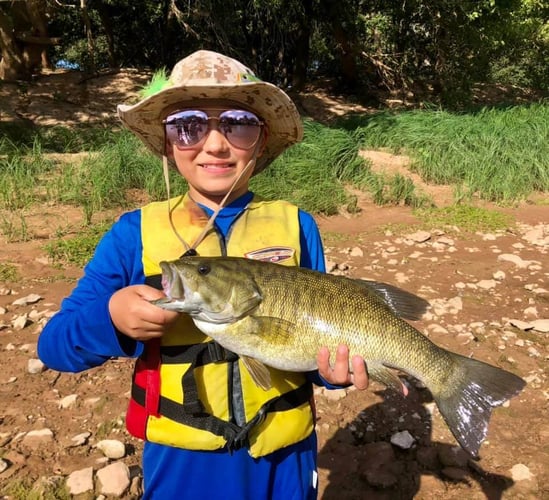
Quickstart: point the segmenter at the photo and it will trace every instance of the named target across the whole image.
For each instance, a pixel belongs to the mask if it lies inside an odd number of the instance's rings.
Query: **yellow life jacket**
[[[252,456],[259,457],[302,440],[313,432],[312,386],[301,373],[291,373],[270,368],[272,387],[267,391],[257,386],[238,356],[225,350],[197,329],[189,316],[184,314],[159,340],[147,342],[144,353],[136,362],[126,424],[130,433],[147,441],[193,450],[235,449],[246,446]],[[283,265],[300,265],[300,233],[297,207],[283,201],[267,202],[254,197],[232,226],[226,242],[215,230],[210,231],[196,249],[199,255],[209,256],[228,255],[275,261]],[[141,227],[143,246],[143,263],[145,276],[153,283],[160,275],[159,261],[177,259],[185,250],[169,224],[167,201],[146,205],[141,212]],[[171,200],[173,210],[173,223],[185,241],[192,245],[204,227],[209,217],[188,197]]]

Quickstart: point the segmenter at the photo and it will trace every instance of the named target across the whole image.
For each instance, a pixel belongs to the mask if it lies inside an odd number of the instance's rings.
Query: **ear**
[[[171,161],[174,161],[173,146],[167,137],[166,136],[165,141],[164,149],[166,157]]]

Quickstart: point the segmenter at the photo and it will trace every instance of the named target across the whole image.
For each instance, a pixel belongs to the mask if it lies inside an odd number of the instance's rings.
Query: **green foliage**
[[[333,214],[346,204],[351,210],[355,201],[346,190],[346,185],[365,186],[370,171],[365,167],[365,161],[358,155],[359,139],[354,134],[338,129],[332,129],[307,119],[304,123],[305,135],[303,142],[289,149],[265,171],[256,177],[252,178],[251,187],[257,194],[266,198],[283,198],[295,203],[305,210],[318,213]]]
[[[501,212],[468,205],[452,205],[452,206],[441,208],[423,208],[415,211],[415,215],[427,225],[432,228],[439,227],[457,227],[461,230],[472,232],[483,231],[499,231],[504,230],[511,226],[513,222],[512,217]]]
[[[549,170],[547,160],[549,156],[549,107],[546,103],[519,106],[503,109],[485,108],[467,113],[456,114],[434,109],[395,113],[384,112],[368,117],[354,116],[342,123],[347,128],[358,128],[362,134],[364,147],[374,148],[388,148],[395,152],[406,153],[413,159],[412,168],[427,182],[456,185],[459,199],[470,199],[474,196],[501,203],[506,203],[525,198],[534,191],[549,192]]]
[[[470,2],[451,0],[425,2],[333,0],[237,0],[230,2],[215,0],[189,2],[140,0],[109,0],[98,2],[86,2],[86,11],[79,5],[74,8],[58,8],[52,4],[47,17],[49,36],[61,38],[61,44],[49,48],[53,62],[66,61],[78,64],[82,71],[99,70],[111,66],[161,68],[171,68],[181,57],[201,48],[216,50],[243,60],[264,79],[286,87],[300,87],[312,80],[330,82],[358,97],[368,98],[377,89],[431,91],[446,105],[458,108],[470,102],[472,83],[494,79],[508,83],[529,85],[548,90],[549,45],[547,3],[542,0],[481,0]]]
[[[58,477],[47,480],[42,480],[36,483],[32,479],[14,480],[8,482],[3,489],[3,493],[7,493],[9,500],[70,500],[71,496],[66,488],[62,477]]]
[[[12,264],[8,263],[4,263],[0,262],[0,282],[16,282],[19,278],[16,266]]]
[[[63,54],[63,58],[78,65],[81,70],[85,72],[91,72],[100,69],[109,67],[108,41],[104,35],[98,35],[94,40],[94,45],[93,58],[89,50],[88,41],[85,39],[76,39],[70,46],[66,47]]]
[[[91,258],[99,241],[111,226],[111,222],[102,222],[104,223],[85,226],[76,237],[58,239],[44,246],[44,250],[55,265],[61,265],[72,264],[79,267],[83,267]]]

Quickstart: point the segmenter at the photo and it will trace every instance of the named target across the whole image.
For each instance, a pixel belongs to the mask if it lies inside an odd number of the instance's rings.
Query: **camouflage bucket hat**
[[[262,155],[258,158],[254,171],[254,175],[263,170],[288,147],[302,139],[303,129],[299,114],[293,102],[286,93],[273,84],[262,81],[247,67],[233,59],[215,52],[200,50],[181,60],[175,65],[171,74],[160,90],[133,105],[121,105],[117,106],[118,114],[123,123],[145,143],[149,149],[160,156],[164,156],[164,129],[162,121],[169,113],[187,107],[200,108],[200,102],[209,101],[229,101],[234,106],[240,106],[256,113],[266,122],[268,129],[267,141]]]

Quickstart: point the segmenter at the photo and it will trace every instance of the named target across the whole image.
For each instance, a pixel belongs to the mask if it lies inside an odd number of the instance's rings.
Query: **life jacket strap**
[[[210,432],[225,439],[227,449],[232,452],[248,445],[249,435],[253,428],[261,423],[268,413],[287,410],[298,407],[311,401],[313,394],[313,389],[311,383],[306,383],[293,390],[267,401],[250,421],[241,427],[233,423],[218,418],[205,412],[190,413],[186,410],[191,408],[160,395],[159,408],[160,414],[176,422]],[[145,389],[134,384],[132,388],[132,397],[140,406],[145,404]]]

